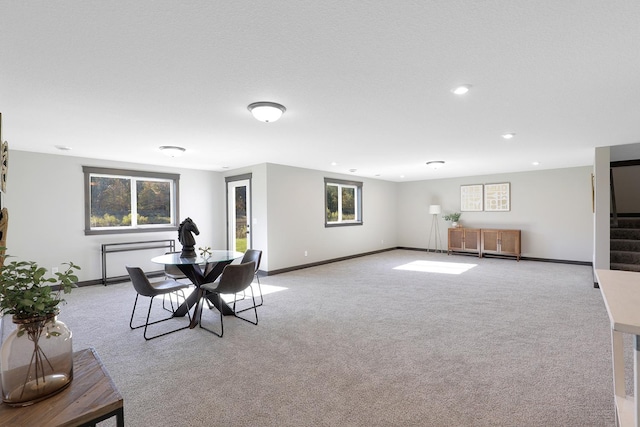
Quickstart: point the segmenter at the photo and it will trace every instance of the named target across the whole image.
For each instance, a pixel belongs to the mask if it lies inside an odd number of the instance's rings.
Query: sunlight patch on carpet
[[[262,294],[265,295],[270,294],[281,291],[289,289],[285,287],[261,284]],[[228,303],[233,301],[234,295],[224,294],[222,296],[223,300]],[[252,285],[255,297],[259,299],[259,291],[257,283],[254,282]],[[244,298],[250,298],[251,292],[247,291]]]
[[[459,275],[478,265],[474,264],[451,262],[441,262],[422,260],[418,260],[399,266],[393,268],[396,270],[404,270],[422,272],[438,273]]]

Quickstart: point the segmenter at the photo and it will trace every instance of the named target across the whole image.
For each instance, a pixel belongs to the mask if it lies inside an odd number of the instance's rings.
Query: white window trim
[[[324,193],[324,215],[325,227],[348,226],[359,225],[363,225],[362,214],[362,182],[341,180],[332,178],[325,178]],[[355,195],[356,203],[355,210],[356,220],[342,220],[342,188],[353,188],[355,191]],[[327,221],[327,186],[338,186],[338,221]]]

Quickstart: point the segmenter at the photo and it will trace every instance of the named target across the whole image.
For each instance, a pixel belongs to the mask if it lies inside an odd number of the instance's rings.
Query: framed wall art
[[[461,199],[461,211],[483,211],[483,184],[477,184],[475,185],[461,185],[460,193]]]
[[[510,183],[498,183],[494,184],[484,184],[484,210],[493,212],[510,211]]]

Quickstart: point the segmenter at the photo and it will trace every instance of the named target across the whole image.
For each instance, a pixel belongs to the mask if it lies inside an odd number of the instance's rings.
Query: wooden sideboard
[[[452,252],[459,252],[476,253],[481,258],[481,229],[461,228],[448,228],[448,255]]]
[[[488,229],[466,228],[448,228],[448,253],[457,252],[473,253],[481,257],[484,255],[491,255],[515,257],[519,261],[521,254],[521,230],[507,229]]]

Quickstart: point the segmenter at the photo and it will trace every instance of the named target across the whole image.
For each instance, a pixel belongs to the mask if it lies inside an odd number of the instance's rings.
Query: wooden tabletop
[[[39,426],[43,427],[78,426],[101,418],[123,408],[123,399],[94,349],[90,348],[74,352],[73,357],[73,379],[67,388],[53,396],[30,406],[22,407],[12,407],[5,404],[0,404],[0,426]]]
[[[603,270],[597,269],[596,274],[600,288],[609,316],[611,323],[611,328],[616,331],[638,335],[640,335],[640,273],[636,272],[612,270]]]

